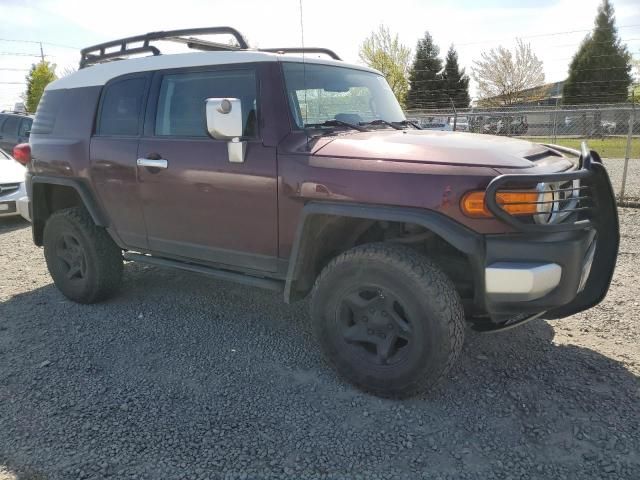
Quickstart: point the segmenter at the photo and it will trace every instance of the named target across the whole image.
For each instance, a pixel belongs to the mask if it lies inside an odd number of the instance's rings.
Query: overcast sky
[[[382,22],[399,34],[402,41],[414,50],[417,39],[429,30],[444,54],[452,42],[458,50],[461,64],[469,70],[482,51],[501,45],[512,47],[517,36],[529,42],[544,64],[547,82],[565,79],[569,61],[584,36],[592,28],[599,0],[469,0],[451,1],[443,0],[367,1],[302,0],[305,45],[330,47],[348,61],[357,63],[359,43]],[[39,45],[6,40],[42,41],[46,57],[57,64],[59,72],[66,67],[77,67],[79,48],[120,37],[158,30],[223,25],[234,26],[243,32],[253,46],[267,47],[300,46],[301,40],[299,0],[181,0],[177,1],[147,0],[0,0],[0,108],[12,108],[24,90],[24,76],[31,63],[38,61]],[[635,58],[640,58],[640,0],[613,0],[620,35]]]

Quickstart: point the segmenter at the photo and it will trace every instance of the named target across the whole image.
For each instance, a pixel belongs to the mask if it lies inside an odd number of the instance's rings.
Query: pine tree
[[[458,55],[453,45],[449,49],[445,60],[444,77],[446,92],[456,108],[468,108],[470,103],[469,86],[469,78],[466,74],[464,68],[460,69],[458,62]]]
[[[432,37],[427,31],[424,37],[418,41],[414,62],[409,74],[409,80],[410,88],[406,98],[406,105],[408,109],[422,109],[445,108],[450,107],[450,101],[443,92],[445,86],[441,74],[442,66],[442,62],[439,56],[439,48],[434,42]]]
[[[25,102],[26,110],[30,113],[34,113],[36,110],[45,88],[48,84],[57,79],[55,72],[55,64],[52,64],[46,61],[42,61],[37,64],[33,64],[26,78],[27,84],[27,88],[26,93],[22,96]]]
[[[606,103],[623,102],[627,100],[629,88],[631,84],[631,58],[625,45],[621,44],[615,25],[614,10],[609,0],[603,0],[598,10],[593,32],[586,37],[581,44],[570,65],[569,74],[563,88],[563,104]]]

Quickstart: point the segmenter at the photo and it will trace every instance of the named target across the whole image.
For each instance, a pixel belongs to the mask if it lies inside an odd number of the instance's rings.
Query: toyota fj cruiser
[[[153,33],[110,42],[83,50],[80,70],[47,86],[30,134],[31,154],[28,181],[34,243],[43,247],[52,280],[66,297],[83,304],[105,300],[118,289],[125,260],[181,269],[282,292],[286,303],[310,296],[311,320],[326,359],[349,381],[375,394],[401,396],[429,388],[450,369],[462,347],[465,321],[479,331],[506,329],[537,317],[558,318],[593,307],[605,297],[615,267],[619,238],[615,200],[607,174],[596,152],[483,135],[422,130],[407,119],[383,76],[375,70],[342,62],[334,52],[324,49],[250,49],[243,37],[229,26]],[[161,55],[157,43],[180,42],[201,52]],[[201,38],[210,34],[233,34],[236,46]]]

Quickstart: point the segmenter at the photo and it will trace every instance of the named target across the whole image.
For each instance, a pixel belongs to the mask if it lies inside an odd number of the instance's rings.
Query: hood
[[[9,183],[20,183],[25,181],[26,169],[23,165],[12,159],[5,159],[0,157],[0,184]]]
[[[380,130],[370,132],[352,133],[336,137],[314,151],[316,155],[323,156],[411,162],[490,167],[500,169],[509,169],[532,168],[538,162],[568,164],[557,168],[568,168],[570,162],[556,152],[542,145],[512,138],[470,133],[438,131],[410,130]]]

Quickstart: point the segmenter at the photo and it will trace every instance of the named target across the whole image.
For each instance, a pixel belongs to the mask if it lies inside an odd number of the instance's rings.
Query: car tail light
[[[539,192],[527,191],[518,192],[516,191],[498,191],[496,198],[498,204],[508,213],[512,215],[532,215],[537,213],[537,203]],[[467,215],[474,218],[489,218],[493,216],[486,207],[485,196],[485,191],[471,191],[464,195],[461,202],[462,211]]]
[[[13,155],[14,159],[23,165],[27,165],[31,160],[31,152],[30,145],[27,143],[17,144],[13,149]]]

